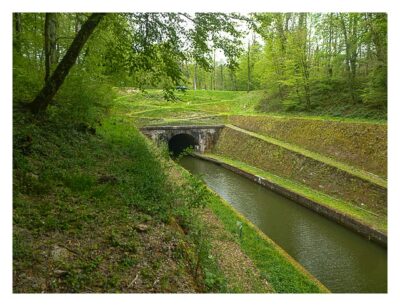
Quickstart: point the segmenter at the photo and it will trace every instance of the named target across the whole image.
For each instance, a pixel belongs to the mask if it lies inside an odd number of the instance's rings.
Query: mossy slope
[[[228,120],[232,124],[245,129],[281,140],[285,142],[292,143],[335,159],[385,178],[387,177],[387,124],[361,122],[297,118],[270,116],[230,116]]]
[[[265,140],[243,132],[237,129],[225,127],[222,131],[216,145],[213,149],[213,153],[225,156],[229,158],[241,161],[250,165],[272,173],[281,177],[296,181],[318,191],[339,199],[346,201],[377,214],[385,216],[387,211],[387,202],[386,188],[367,181],[342,170]]]

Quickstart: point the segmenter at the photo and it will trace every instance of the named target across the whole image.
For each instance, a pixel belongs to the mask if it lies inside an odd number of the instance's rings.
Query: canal
[[[310,210],[239,175],[210,162],[187,156],[178,161],[182,166],[195,175],[200,175],[207,185],[216,192],[284,249],[333,292],[375,293],[382,292],[387,292],[387,250],[380,246],[325,218]]]

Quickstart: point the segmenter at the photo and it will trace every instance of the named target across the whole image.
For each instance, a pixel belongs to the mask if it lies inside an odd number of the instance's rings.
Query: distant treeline
[[[239,64],[236,70],[229,69],[222,63],[215,63],[210,71],[206,71],[195,64],[189,63],[182,66],[188,84],[194,88],[224,90],[266,90],[267,94],[265,107],[272,107],[280,102],[288,107],[297,106],[306,110],[320,103],[365,103],[372,107],[385,110],[387,101],[387,14],[376,13],[258,13],[252,15],[254,24],[253,33],[262,39],[250,39],[239,60]]]

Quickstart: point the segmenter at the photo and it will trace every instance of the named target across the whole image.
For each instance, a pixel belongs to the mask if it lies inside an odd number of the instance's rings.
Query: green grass
[[[295,152],[324,163],[337,168],[341,170],[349,173],[362,179],[375,184],[382,187],[387,188],[387,181],[377,176],[365,171],[356,168],[340,162],[333,159],[317,153],[310,151],[298,146],[278,140],[274,138],[263,135],[256,133],[228,124],[227,127],[265,141],[284,148]]]
[[[332,116],[320,114],[321,115],[313,114],[301,113],[269,112],[266,113],[262,112],[256,111],[254,112],[250,112],[245,115],[248,116],[263,116],[267,118],[269,117],[281,119],[301,119],[308,120],[331,121],[339,122],[358,123],[363,123],[374,124],[387,125],[387,119],[361,118],[344,117],[336,116]]]
[[[385,217],[376,215],[351,204],[334,198],[291,180],[286,179],[265,171],[236,160],[233,160],[223,156],[215,154],[207,153],[205,156],[228,164],[255,175],[259,176],[268,180],[287,189],[325,206],[341,212],[365,224],[383,232],[387,232],[387,221]]]
[[[163,94],[161,90],[149,90],[146,92],[137,92],[129,94],[122,94],[115,100],[121,113],[136,120],[139,125],[152,124],[182,124],[190,120],[200,124],[221,123],[225,122],[225,117],[230,114],[245,114],[254,112],[254,108],[259,101],[262,95],[262,91],[246,92],[222,91],[204,91],[200,90],[196,91],[191,90],[176,93],[177,101],[167,101],[163,99]]]

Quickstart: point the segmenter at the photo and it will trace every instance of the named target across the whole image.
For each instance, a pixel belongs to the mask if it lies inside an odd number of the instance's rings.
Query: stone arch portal
[[[171,153],[175,156],[177,156],[182,153],[185,149],[190,148],[196,149],[196,148],[199,144],[197,140],[192,135],[184,133],[180,133],[173,136],[169,139],[168,144],[168,148]]]
[[[202,153],[211,149],[216,143],[219,136],[220,132],[224,127],[224,125],[207,125],[195,126],[147,126],[140,128],[141,132],[158,144],[162,143],[166,143],[170,151],[174,154],[178,154],[186,148],[191,146],[194,148],[195,152]]]

